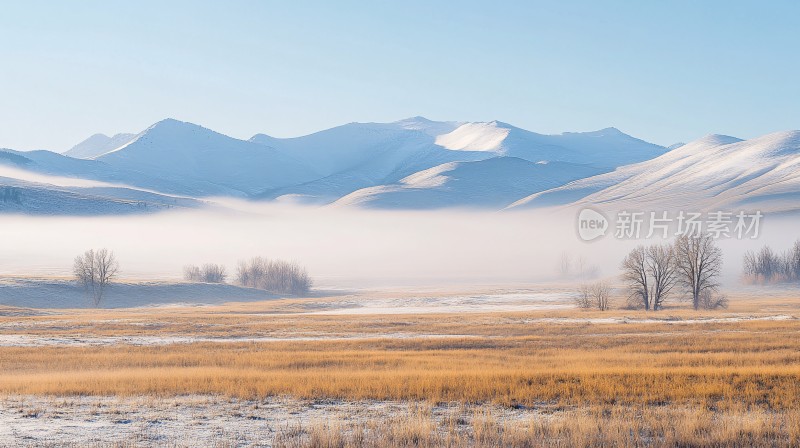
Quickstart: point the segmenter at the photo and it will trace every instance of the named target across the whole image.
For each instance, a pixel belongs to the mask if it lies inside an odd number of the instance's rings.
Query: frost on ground
[[[319,336],[269,337],[233,337],[227,338],[219,337],[183,336],[147,336],[141,335],[100,337],[72,335],[66,336],[45,336],[14,334],[0,334],[0,347],[33,347],[56,346],[70,347],[91,346],[163,346],[175,344],[186,344],[210,342],[215,343],[240,343],[322,341],[349,341],[383,339],[413,339],[464,338],[478,337],[470,335],[430,334],[395,333],[377,334],[356,334],[344,336],[323,335]]]
[[[255,301],[272,299],[277,297],[264,291],[225,284],[193,283],[181,282],[149,281],[147,282],[115,282],[109,286],[103,301],[103,308],[123,308],[183,303],[188,304],[218,304],[237,301]],[[0,279],[0,305],[35,308],[91,308],[92,304],[84,289],[74,280],[45,278],[20,277]]]
[[[466,429],[476,410],[462,405],[430,405],[413,402],[375,401],[304,401],[286,398],[269,398],[262,400],[235,400],[212,396],[187,396],[163,399],[151,397],[66,397],[12,396],[0,400],[0,446],[7,447],[52,445],[63,446],[66,440],[72,446],[127,444],[138,446],[274,446],[275,442],[300,433],[306,428],[335,422],[344,426],[374,421],[423,415],[439,425],[451,419]],[[511,409],[484,405],[481,412],[491,412],[496,419],[510,423],[527,421],[539,412],[527,409]]]
[[[330,307],[316,314],[323,314],[352,315],[359,314],[420,314],[443,313],[482,312],[506,312],[567,309],[574,308],[572,293],[566,292],[506,291],[496,293],[437,296],[427,296],[376,298],[355,297],[350,300],[343,299],[337,302],[338,308]]]

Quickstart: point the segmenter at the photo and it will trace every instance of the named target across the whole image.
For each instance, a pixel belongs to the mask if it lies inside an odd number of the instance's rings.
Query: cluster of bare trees
[[[259,256],[246,261],[241,261],[237,267],[236,280],[239,285],[281,294],[305,294],[311,289],[312,282],[306,270],[298,264],[279,260],[270,260]],[[104,249],[90,249],[75,258],[73,266],[73,273],[77,281],[83,286],[93,305],[97,307],[101,304],[107,288],[119,271],[119,265],[114,252]],[[201,266],[191,265],[184,266],[184,279],[195,282],[216,283],[224,283],[228,276],[224,265],[208,263]]]
[[[280,260],[271,260],[260,257],[255,257],[247,261],[241,261],[237,268],[237,282],[243,286],[260,289],[276,293],[305,294],[310,290],[312,282],[306,270],[297,264]]]
[[[265,290],[270,292],[288,294],[305,294],[310,290],[312,282],[305,268],[295,263],[278,260],[272,260],[261,257],[255,257],[249,260],[240,261],[237,267],[235,282],[241,286]],[[224,283],[228,277],[226,269],[223,265],[209,263],[201,266],[191,265],[184,266],[184,279],[191,282]]]
[[[647,246],[639,246],[632,250],[622,262],[623,277],[629,294],[629,305],[650,310],[660,310],[671,295],[676,286],[681,289],[685,297],[691,299],[694,309],[724,307],[727,303],[726,299],[718,294],[719,285],[718,280],[722,265],[722,252],[716,245],[712,237],[708,235],[696,236],[681,235],[672,245],[662,244]]]
[[[98,307],[103,298],[106,288],[119,271],[119,265],[113,252],[104,248],[96,250],[91,249],[75,258],[73,268],[73,272],[76,278],[82,285],[91,299],[93,306]]]
[[[202,266],[188,265],[184,267],[184,280],[195,282],[216,283],[224,283],[227,278],[227,273],[226,268],[222,265],[211,263],[207,263]]]
[[[594,283],[585,283],[580,286],[575,301],[578,308],[587,309],[597,309],[603,311],[610,309],[611,303],[611,288],[606,282],[596,282]]]
[[[744,255],[743,272],[745,277],[750,281],[766,283],[775,282],[789,282],[800,281],[800,240],[797,240],[792,247],[781,254],[775,252],[768,246],[764,246],[759,252],[749,251]]]

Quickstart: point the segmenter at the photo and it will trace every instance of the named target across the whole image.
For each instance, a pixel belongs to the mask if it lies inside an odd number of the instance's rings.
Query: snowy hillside
[[[274,147],[286,155],[300,160],[321,172],[323,177],[298,185],[262,192],[261,198],[271,199],[289,197],[302,202],[329,203],[345,195],[362,188],[395,182],[408,175],[446,162],[480,160],[492,156],[483,152],[454,152],[435,144],[435,133],[452,131],[458,124],[445,122],[436,122],[418,117],[391,123],[352,123],[298,138],[278,139],[258,134],[250,140]]]
[[[745,141],[726,136],[712,135],[679,147],[662,156],[646,162],[621,168],[611,173],[577,181],[562,187],[532,195],[514,204],[514,208],[553,205],[558,197],[581,204],[601,204],[607,208],[654,207],[666,209],[687,208],[707,210],[744,208],[777,211],[797,210],[800,199],[800,131],[788,131],[771,134]]]
[[[601,170],[585,165],[579,165],[562,162],[542,162],[536,163],[513,157],[497,157],[473,162],[450,162],[410,175],[393,184],[361,189],[338,200],[334,206],[358,206],[372,208],[421,209],[454,207],[487,207],[496,209],[504,207],[523,195],[532,191],[539,191],[561,185],[572,180],[595,174]]]
[[[71,194],[104,196],[112,200],[161,200],[146,195],[191,198],[223,196],[320,204],[338,203],[373,207],[423,208],[456,206],[501,207],[536,192],[662,154],[667,149],[634,138],[612,128],[594,132],[551,135],[536,134],[501,122],[464,122],[434,121],[419,116],[390,123],[352,123],[295,138],[277,138],[259,134],[246,141],[230,137],[194,124],[168,119],[158,122],[137,135],[119,134],[113,137],[97,134],[78,144],[64,155],[43,151],[24,152],[0,150],[0,167],[24,170],[26,175],[7,174],[6,178],[38,184],[32,191],[42,194],[47,185],[66,186],[37,178],[33,174],[108,183],[114,190],[70,191]],[[434,189],[416,183],[438,170],[448,181]]]
[[[371,187],[385,187],[386,191],[395,189],[400,180],[415,173],[447,163],[477,161],[503,155],[517,157],[531,162],[550,161],[564,161],[579,165],[591,165],[594,169],[577,171],[595,173],[609,170],[619,165],[649,159],[664,152],[665,148],[641,141],[615,130],[606,130],[588,133],[569,133],[551,136],[533,133],[500,122],[478,123],[436,122],[419,116],[391,123],[353,123],[298,138],[280,139],[262,135],[253,136],[252,141],[271,146],[320,170],[325,176],[307,183],[264,192],[260,197],[268,199],[287,199],[309,203],[328,203],[358,190]],[[469,198],[464,198],[454,203],[469,202]],[[372,202],[368,200],[351,202],[361,204]]]
[[[5,149],[0,149],[0,176],[35,182],[52,183],[52,176],[64,178],[56,184],[63,185],[65,179],[95,181],[160,193],[197,197],[202,196],[202,191],[184,184],[156,177],[134,170],[116,168],[106,163],[94,160],[78,159],[48,151],[34,151],[24,152]]]
[[[168,119],[157,123],[140,134],[128,144],[95,159],[114,167],[127,170],[133,170],[190,187],[198,191],[200,196],[219,195],[247,196],[273,188],[305,182],[319,177],[315,169],[264,145],[232,138],[194,124]]]
[[[612,169],[618,166],[647,160],[662,154],[667,150],[663,147],[645,142],[625,134],[613,127],[593,132],[573,133],[565,133],[557,135],[543,135],[521,129],[502,122],[494,121],[486,123],[469,123],[463,124],[451,132],[437,136],[436,143],[445,148],[456,151],[486,151],[494,154],[517,157],[534,162],[541,161],[560,161],[593,165],[601,168]]]
[[[91,159],[121,147],[133,140],[137,134],[131,134],[121,133],[110,137],[103,134],[96,134],[81,142],[65,152],[63,154],[74,158],[85,159]]]
[[[39,215],[62,215],[81,216],[137,214],[179,209],[201,207],[202,203],[192,199],[173,197],[126,188],[105,186],[87,187],[65,186],[27,182],[11,178],[0,177],[0,213]]]

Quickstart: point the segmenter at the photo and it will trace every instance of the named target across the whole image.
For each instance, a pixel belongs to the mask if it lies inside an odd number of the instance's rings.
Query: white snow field
[[[133,281],[119,280],[108,286],[102,302],[102,308],[126,308],[148,306],[183,304],[194,305],[207,305],[231,302],[243,302],[269,300],[279,297],[261,290],[240,287],[228,284],[193,283],[170,281]],[[92,308],[93,304],[86,292],[74,279],[63,279],[27,277],[5,277],[0,280],[0,306],[6,306],[45,309],[65,309]]]

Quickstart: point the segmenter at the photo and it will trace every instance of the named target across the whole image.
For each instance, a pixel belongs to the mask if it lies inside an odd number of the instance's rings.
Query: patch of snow
[[[549,310],[569,309],[574,308],[573,297],[572,293],[503,292],[505,293],[460,296],[428,297],[378,298],[374,299],[366,297],[353,299],[349,302],[341,302],[341,307],[312,312],[312,314],[345,315],[384,314],[422,314],[455,313],[511,312],[522,311]]]
[[[114,150],[131,142],[136,136],[136,134],[120,133],[111,137],[101,134],[95,134],[66,151],[63,154],[70,157],[81,159],[91,159]]]
[[[109,285],[101,305],[105,308],[126,308],[179,303],[204,304],[219,304],[237,301],[255,301],[275,299],[280,297],[263,291],[226,284],[194,283],[157,281],[131,283],[120,281]],[[90,308],[92,304],[83,288],[74,281],[68,280],[25,278],[0,278],[0,305],[24,307],[28,308],[59,309]]]
[[[447,134],[437,136],[435,143],[449,150],[464,151],[485,151],[498,153],[502,153],[502,145],[509,133],[509,129],[498,126],[497,122],[491,122],[487,123],[470,123],[464,124],[453,131]]]

